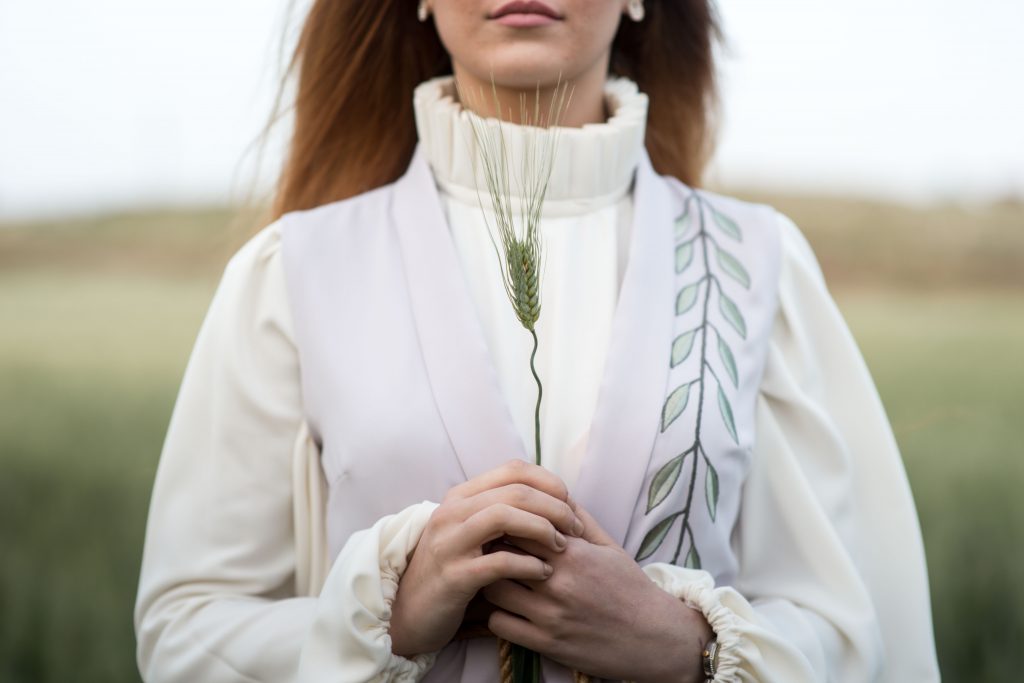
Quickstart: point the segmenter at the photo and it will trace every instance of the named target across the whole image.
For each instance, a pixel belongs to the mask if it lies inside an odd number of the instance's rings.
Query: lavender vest
[[[282,226],[285,271],[299,354],[306,416],[319,448],[328,491],[326,528],[331,562],[353,532],[370,526],[381,517],[425,499],[440,501],[449,488],[515,457],[529,458],[500,390],[497,374],[462,274],[430,168],[418,145],[406,173],[396,182],[352,198],[285,216]],[[706,569],[721,586],[733,582],[738,565],[730,544],[753,447],[755,404],[777,302],[779,241],[773,209],[691,189],[674,178],[656,174],[645,152],[636,171],[631,244],[589,442],[573,495],[640,564],[663,561]],[[481,683],[498,680],[496,640],[483,638],[447,645],[424,680]],[[545,681],[570,683],[572,675],[557,663],[544,659]]]

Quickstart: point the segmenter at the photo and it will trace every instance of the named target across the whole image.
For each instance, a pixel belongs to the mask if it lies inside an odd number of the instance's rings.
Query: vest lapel
[[[434,397],[456,456],[467,480],[493,468],[514,457],[527,459],[527,452],[502,395],[495,367],[465,282],[431,171],[418,142],[407,171],[395,184],[392,214],[399,240],[416,327]]]
[[[678,209],[676,198],[653,168],[645,149],[641,156],[636,175],[629,258],[614,316],[603,379],[576,488],[573,494],[619,544],[623,544],[652,454],[668,379],[667,349],[671,348],[674,308],[673,220]]]
[[[618,543],[623,544],[652,454],[668,380],[666,350],[671,347],[674,306],[673,220],[679,203],[652,166],[645,150],[637,167],[629,258],[613,321],[604,375],[574,495]],[[435,400],[465,477],[471,478],[498,466],[511,457],[527,458],[527,452],[502,395],[493,361],[467,288],[447,225],[433,176],[418,144],[406,173],[396,182],[392,212],[400,243],[417,332]]]

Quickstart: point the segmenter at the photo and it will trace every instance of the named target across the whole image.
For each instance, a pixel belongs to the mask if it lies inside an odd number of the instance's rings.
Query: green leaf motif
[[[721,230],[734,239],[738,241],[742,241],[742,234],[738,225],[730,218],[712,207],[712,211],[715,222]]]
[[[693,349],[697,328],[676,337],[672,345],[670,367],[674,367],[680,364],[688,357]]]
[[[664,404],[662,414],[662,423],[661,432],[664,432],[670,424],[682,414],[687,404],[692,381],[679,386],[671,392]]]
[[[685,313],[692,308],[696,302],[700,282],[696,282],[684,288],[678,293],[676,301],[676,315],[680,315]]]
[[[705,490],[707,506],[712,522],[714,522],[716,517],[717,502],[719,495],[719,481],[716,469],[708,461],[705,482]]]
[[[675,267],[676,273],[681,273],[689,266],[692,261],[694,253],[694,245],[692,240],[678,245],[675,252]]]
[[[726,251],[717,247],[717,256],[718,262],[724,272],[738,282],[745,288],[750,289],[751,280],[748,272],[736,258]]]
[[[720,309],[724,317],[744,340],[747,332],[745,321],[737,305],[719,289],[719,299]]]
[[[684,459],[689,452],[684,452],[671,460],[659,469],[653,479],[649,490],[646,514],[663,502],[675,485],[679,477]]]
[[[635,557],[636,562],[641,561],[649,557],[660,547],[673,523],[678,516],[682,514],[680,511],[667,517],[652,528],[645,536]]]
[[[679,240],[683,238],[688,230],[690,225],[690,203],[687,202],[684,212],[675,222],[675,239]]]
[[[734,356],[730,348],[725,342],[719,334],[718,337],[718,349],[720,357],[732,382],[734,387],[738,387],[738,372]]]
[[[738,443],[738,438],[734,420],[733,412],[730,404],[721,386],[718,386],[718,401],[721,414],[726,427],[730,434],[734,442]]]
[[[692,531],[691,533],[691,545],[684,562],[684,567],[694,569],[701,569],[701,560],[695,544],[692,540]]]

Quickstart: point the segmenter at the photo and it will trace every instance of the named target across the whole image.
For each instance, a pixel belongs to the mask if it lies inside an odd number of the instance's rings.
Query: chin
[[[552,87],[561,80],[561,82],[571,81],[577,70],[565,67],[560,55],[546,55],[534,46],[515,56],[506,54],[489,62],[485,62],[474,69],[474,76],[489,84],[492,72],[496,84],[503,87],[524,90],[535,89],[539,83],[541,87]]]

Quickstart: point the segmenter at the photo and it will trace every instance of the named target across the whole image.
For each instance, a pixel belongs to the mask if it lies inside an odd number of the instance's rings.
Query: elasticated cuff
[[[422,679],[433,665],[438,652],[424,653],[408,658],[393,654],[390,632],[391,607],[396,596],[400,579],[431,515],[439,504],[424,501],[382,518],[371,527],[352,534],[335,559],[319,597],[316,617],[300,661],[298,681],[308,683],[330,680],[336,683],[413,683]]]
[[[702,612],[715,634],[719,646],[718,669],[714,678],[715,683],[728,683],[745,679],[741,668],[742,624],[734,612],[722,603],[728,592],[735,592],[728,588],[715,589],[711,575],[706,571],[686,568],[659,562],[646,565],[642,568],[651,580],[668,593],[684,601],[687,606]]]

